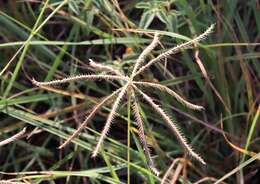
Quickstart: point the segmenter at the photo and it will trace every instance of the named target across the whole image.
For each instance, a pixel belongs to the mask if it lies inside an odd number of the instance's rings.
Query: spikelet
[[[83,128],[87,126],[88,123],[93,117],[100,108],[108,101],[115,97],[115,95],[116,95],[123,89],[121,88],[118,89],[111,94],[104,98],[100,103],[95,106],[91,112],[86,118],[84,121],[78,128],[63,144],[59,146],[59,150],[60,149],[64,147],[69,143],[71,142],[71,140],[75,138],[80,132]]]
[[[204,108],[204,107],[197,105],[193,104],[189,102],[172,90],[166,86],[161,85],[161,84],[149,82],[132,82],[137,85],[141,85],[143,86],[156,88],[162,91],[165,91],[166,92],[177,99],[177,101],[178,101],[187,107],[194,110],[203,110]]]
[[[135,86],[134,85],[134,89],[140,93],[143,97],[151,106],[157,113],[161,115],[161,116],[164,120],[171,128],[175,134],[177,138],[179,141],[187,151],[190,155],[199,161],[204,164],[206,164],[204,160],[196,153],[194,152],[192,147],[188,144],[186,139],[182,133],[177,125],[175,125],[169,116],[164,112],[162,108],[161,108],[156,104],[153,102],[152,98],[147,95],[140,90]]]
[[[143,148],[145,156],[146,156],[147,160],[148,167],[152,170],[152,171],[157,177],[159,174],[159,172],[154,165],[154,163],[151,157],[150,150],[147,143],[145,136],[144,130],[143,123],[138,106],[134,93],[133,91],[132,96],[132,100],[133,100],[132,104],[132,108],[134,115],[136,121],[138,125],[138,137],[139,135],[140,142]]]
[[[92,67],[98,70],[103,71],[110,72],[108,73],[114,74],[119,76],[123,76],[123,74],[119,71],[109,66],[104,65],[99,63],[94,62],[92,59],[89,59],[90,63],[89,63],[91,67]]]
[[[97,145],[96,146],[93,152],[92,157],[96,157],[101,146],[109,130],[114,118],[116,112],[119,106],[121,100],[125,94],[129,85],[129,83],[128,83],[124,86],[123,86],[114,103],[111,111],[109,115],[105,124],[105,126],[102,132]]]
[[[188,41],[176,46],[173,48],[161,54],[147,63],[147,64],[141,67],[135,74],[135,76],[141,73],[145,70],[149,68],[154,63],[164,59],[173,54],[177,53],[182,50],[185,49],[186,49],[198,42],[204,39],[212,32],[214,28],[214,24],[212,24],[206,31],[197,37],[189,41]]]
[[[159,36],[158,38],[159,34],[157,33],[155,33],[154,36],[153,40],[149,45],[149,46],[145,48],[138,58],[135,65],[133,70],[132,72],[132,76],[134,76],[136,72],[139,68],[140,66],[144,61],[146,56],[158,45],[159,41]]]
[[[72,76],[58,80],[54,80],[47,82],[39,82],[34,79],[32,79],[32,83],[37,86],[45,86],[61,84],[73,81],[82,80],[82,79],[89,80],[123,80],[127,81],[128,79],[128,77],[121,76],[107,75],[75,75],[77,76]]]

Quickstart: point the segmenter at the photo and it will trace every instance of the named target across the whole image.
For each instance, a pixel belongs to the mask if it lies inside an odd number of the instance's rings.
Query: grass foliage
[[[260,5],[256,0],[240,1],[225,1],[149,0],[145,1],[127,0],[56,0],[34,1],[0,1],[0,154],[0,183],[112,183],[166,183],[259,183],[259,119],[260,109],[259,105],[260,65],[259,61],[260,13]],[[205,32],[212,23],[216,28],[211,27]]]

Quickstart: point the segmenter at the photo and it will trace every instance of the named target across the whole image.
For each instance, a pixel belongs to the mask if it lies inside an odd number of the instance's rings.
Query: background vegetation
[[[259,183],[259,130],[259,86],[260,66],[259,62],[260,16],[260,6],[257,0],[204,1],[200,0],[191,1],[185,0],[154,0],[146,1],[126,0],[122,1],[112,0],[47,0],[43,1],[31,0],[15,1],[1,0],[0,6],[0,137],[3,141],[27,127],[26,133],[19,139],[0,147],[0,179],[5,180],[36,183],[160,183],[168,169],[168,175],[164,183],[192,183],[196,182],[211,183]],[[190,101],[204,106],[206,111],[194,112],[184,107],[169,96],[150,91],[180,126],[189,141],[207,162],[205,166],[185,155],[184,151],[172,133],[146,103],[142,105],[146,134],[152,149],[154,161],[161,173],[159,177],[153,175],[146,165],[146,161],[137,136],[137,126],[132,122],[130,129],[131,147],[127,146],[127,101],[125,100],[101,152],[97,158],[91,158],[91,153],[96,143],[110,109],[109,105],[97,114],[89,125],[80,136],[63,149],[56,149],[79,125],[92,107],[103,97],[110,93],[119,83],[78,81],[57,87],[38,88],[31,84],[30,78],[35,78],[40,81],[45,81],[83,73],[92,73],[88,63],[88,58],[124,70],[129,70],[142,50],[152,39],[151,31],[160,30],[161,45],[151,56],[159,53],[201,33],[212,23],[216,24],[214,32],[196,49],[185,50],[152,67],[150,71],[142,75],[142,80],[157,81],[173,89]],[[130,162],[127,161],[127,152],[130,152]],[[195,57],[196,50],[199,57]],[[204,66],[198,65],[201,61]]]

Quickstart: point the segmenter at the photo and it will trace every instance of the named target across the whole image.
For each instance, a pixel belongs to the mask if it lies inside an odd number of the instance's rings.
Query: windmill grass
[[[257,174],[259,156],[259,135],[257,131],[259,119],[259,78],[260,74],[259,53],[260,15],[258,1],[191,1],[185,0],[163,1],[157,0],[137,1],[97,0],[85,1],[79,0],[69,1],[65,0],[55,1],[0,1],[0,122],[0,141],[8,140],[26,127],[26,134],[0,147],[0,180],[6,182],[39,183],[109,183],[113,184],[126,183],[130,174],[131,183],[168,184],[173,180],[179,183],[259,183]],[[188,108],[169,94],[164,87],[162,91],[153,86],[135,85],[144,92],[180,126],[189,143],[200,153],[207,163],[206,167],[183,154],[183,148],[161,117],[136,89],[134,94],[142,119],[144,132],[154,165],[160,170],[160,177],[155,176],[148,168],[148,157],[143,150],[144,145],[137,137],[142,133],[133,109],[134,103],[128,93],[122,98],[109,134],[105,139],[104,149],[100,150],[99,158],[91,159],[91,154],[96,145],[106,119],[118,94],[101,104],[112,93],[123,86],[128,80],[85,81],[73,82],[59,89],[53,86],[43,86],[39,89],[28,80],[33,76],[40,81],[49,81],[85,73],[92,64],[96,65],[95,74],[115,75],[114,69],[131,72],[140,53],[149,44],[154,33],[158,32],[159,43],[140,66],[164,52],[168,48],[197,37],[211,21],[217,24],[214,34],[204,42],[190,47],[195,49],[182,51],[145,70],[135,78],[135,82],[151,82],[165,86],[193,103],[204,106],[205,110],[200,112]],[[74,134],[70,144],[62,149],[56,149],[60,145]],[[103,66],[96,63],[86,64],[85,58],[92,58],[96,61],[102,61]],[[126,122],[129,127],[126,139]]]
[[[136,80],[137,76],[153,64],[162,60],[171,55],[191,47],[198,42],[202,40],[212,32],[214,25],[211,25],[206,31],[197,37],[191,40],[176,46],[163,53],[151,60],[145,63],[148,54],[156,47],[159,42],[159,36],[157,32],[154,35],[153,41],[145,48],[136,61],[133,70],[129,76],[127,76],[120,71],[116,70],[111,67],[96,63],[92,60],[90,60],[90,65],[95,69],[112,74],[103,74],[97,75],[93,74],[89,75],[81,75],[68,77],[58,80],[54,80],[47,82],[39,82],[34,79],[31,81],[38,86],[44,86],[55,85],[80,80],[117,80],[122,81],[124,85],[106,97],[95,107],[94,107],[89,115],[81,125],[59,148],[62,148],[73,140],[87,124],[98,110],[109,100],[115,98],[113,103],[111,112],[107,118],[105,125],[102,131],[97,144],[92,154],[92,157],[96,157],[105,139],[114,120],[116,112],[119,108],[121,102],[126,94],[129,93],[131,97],[133,112],[139,128],[138,132],[139,138],[148,161],[149,168],[158,176],[159,172],[156,168],[152,159],[145,136],[141,114],[138,109],[137,93],[149,104],[150,104],[154,111],[158,113],[165,122],[172,130],[177,138],[188,154],[203,164],[206,164],[200,155],[196,153],[190,145],[189,145],[187,140],[177,125],[163,109],[159,105],[155,104],[151,97],[141,90],[139,86],[146,87],[151,87],[167,93],[178,100],[180,102],[187,107],[194,110],[202,110],[203,106],[196,105],[189,102],[168,87],[152,82],[144,82]]]

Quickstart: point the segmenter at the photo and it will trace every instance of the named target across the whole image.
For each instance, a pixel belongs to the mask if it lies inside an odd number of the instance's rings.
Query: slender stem
[[[247,137],[246,144],[244,149],[246,150],[244,151],[248,151],[248,149],[250,145],[251,140],[256,126],[257,122],[259,118],[260,112],[260,107],[259,105],[255,115],[250,128],[249,133]],[[246,158],[246,154],[244,153],[240,162],[241,164],[244,163],[244,162]],[[243,177],[243,170],[241,167],[240,174],[240,178]]]
[[[253,135],[255,129],[260,115],[260,107],[259,105],[255,115],[250,128],[247,138],[245,148],[244,148],[247,152]],[[243,162],[244,162],[246,155],[247,154],[243,154],[242,161]]]
[[[13,72],[12,78],[11,79],[4,93],[4,97],[7,97],[12,87],[14,82],[16,79],[19,71],[21,67],[25,57],[28,49],[29,49],[30,44],[29,44],[31,40],[33,37],[37,32],[36,30],[41,21],[45,11],[48,5],[49,1],[50,0],[46,0],[36,21],[30,34],[28,38],[21,47],[18,51],[20,52],[22,49],[22,52],[20,57]],[[2,70],[1,74],[1,76],[3,72]],[[15,56],[17,56],[16,53]],[[12,59],[14,59],[13,57]]]
[[[128,117],[127,138],[127,163],[128,163],[127,170],[127,182],[128,184],[132,183],[130,181],[130,163],[131,165],[130,160],[131,157],[130,152],[130,142],[131,144],[130,140],[131,126],[131,92],[129,92],[128,95],[128,102],[127,109]]]
[[[22,65],[31,41],[35,34],[48,22],[50,18],[52,18],[57,11],[69,1],[67,0],[65,0],[58,5],[46,19],[44,19],[42,23],[38,26],[48,5],[49,1],[50,0],[46,0],[42,9],[30,34],[28,38],[25,43],[21,46],[22,50],[23,50],[19,59],[14,70],[11,80],[8,85],[4,93],[4,97],[7,97],[12,87],[14,82],[16,79]],[[20,52],[20,49],[19,50]]]

